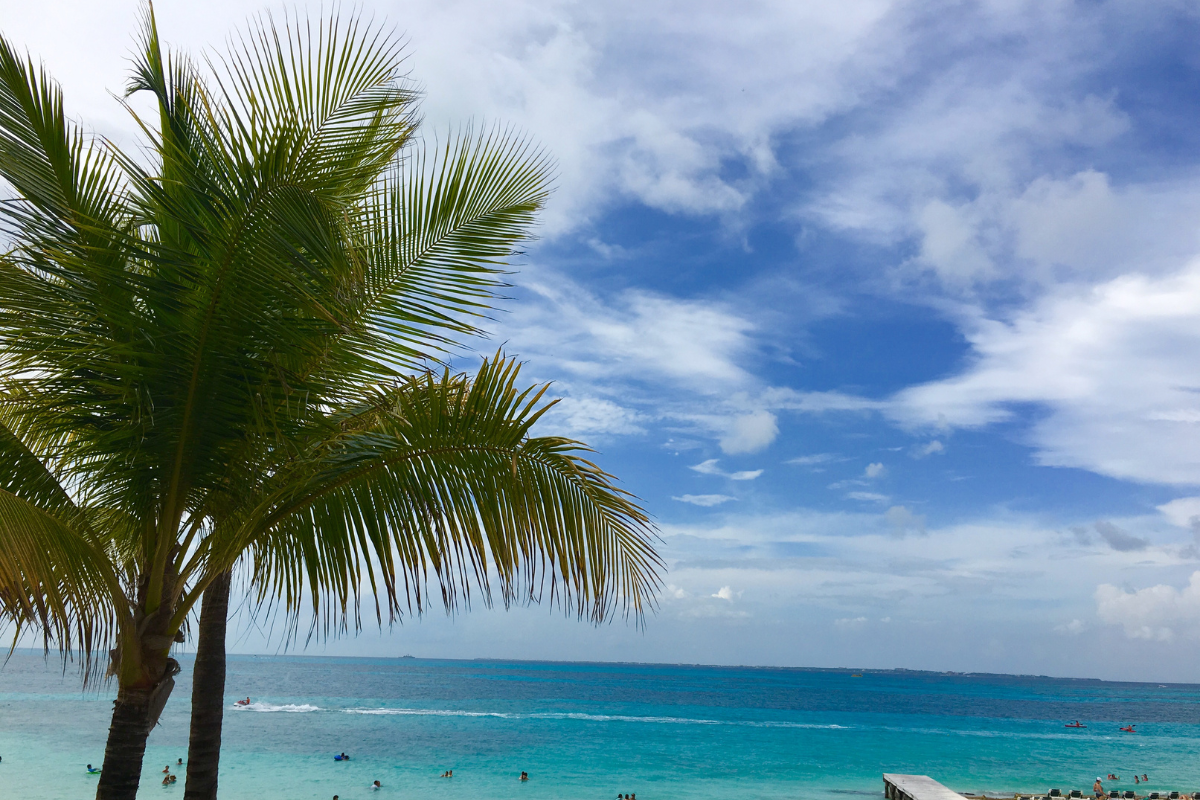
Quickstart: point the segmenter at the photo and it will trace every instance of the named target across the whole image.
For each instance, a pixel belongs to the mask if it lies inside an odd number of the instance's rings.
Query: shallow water
[[[881,793],[881,772],[925,773],[962,792],[1044,791],[1051,787],[1089,789],[1096,775],[1119,774],[1123,780],[1106,788],[1133,788],[1133,772],[1150,774],[1149,789],[1200,790],[1200,686],[1119,683],[1004,676],[972,676],[834,671],[669,666],[278,657],[231,657],[221,779],[222,800],[274,798],[502,798],[608,798],[634,791],[640,800],[731,798],[838,798]],[[31,654],[17,654],[0,672],[0,798],[91,798],[96,781],[83,767],[101,762],[112,694],[80,692],[77,677]],[[190,660],[160,725],[150,737],[142,797],[182,797],[184,783],[161,787],[161,767],[186,755]],[[232,708],[234,699],[250,695],[255,702],[247,709]],[[1077,718],[1089,726],[1082,730],[1064,729],[1063,724]],[[1119,733],[1118,726],[1135,722],[1138,734]],[[344,764],[331,758],[343,750],[354,757]],[[366,788],[377,778],[384,787],[379,793]],[[516,780],[523,769],[531,775],[527,784]],[[453,768],[453,779],[436,777]]]

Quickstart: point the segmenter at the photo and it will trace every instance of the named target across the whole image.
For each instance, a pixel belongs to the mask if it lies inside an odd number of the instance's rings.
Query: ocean
[[[1149,775],[1148,790],[1200,790],[1200,686],[1126,683],[997,675],[622,664],[234,656],[229,661],[220,795],[224,800],[393,798],[610,800],[618,794],[636,793],[638,800],[815,798],[833,800],[882,795],[882,772],[925,773],[959,791],[1003,793],[1090,788],[1096,775],[1119,774],[1106,788],[1134,788],[1133,773]],[[96,778],[85,773],[85,764],[102,762],[112,692],[82,691],[76,674],[34,653],[17,652],[0,671],[0,798],[92,800]],[[183,773],[175,761],[186,756],[191,663],[186,657],[175,693],[149,741],[141,797],[166,798],[183,795]],[[162,768],[169,763],[181,779],[174,786],[160,786]],[[249,709],[232,709],[234,700],[250,696]],[[342,751],[353,756],[347,763],[332,759]],[[1063,728],[1077,718],[1086,729]],[[1134,723],[1137,733],[1118,731]]]

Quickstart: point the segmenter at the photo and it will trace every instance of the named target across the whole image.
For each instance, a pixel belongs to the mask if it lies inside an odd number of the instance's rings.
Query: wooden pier
[[[963,796],[929,777],[924,775],[912,775],[884,773],[883,777],[884,785],[884,793],[887,800],[963,800]]]
[[[883,777],[885,800],[993,800],[1010,797],[1006,792],[988,795],[954,791],[928,776],[884,773]],[[1200,792],[1191,793],[1174,791],[1156,791],[1138,794],[1130,789],[1107,796],[1104,800],[1200,800]],[[1011,793],[1012,800],[1092,800],[1093,795],[1079,791],[1067,791],[1051,790],[1045,794],[1018,792]]]

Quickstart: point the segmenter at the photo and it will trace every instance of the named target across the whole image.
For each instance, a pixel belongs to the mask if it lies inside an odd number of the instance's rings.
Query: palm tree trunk
[[[116,699],[106,747],[103,766],[99,780],[96,796],[97,800],[130,800],[136,797],[147,739],[151,725],[149,721],[150,690],[120,688]]]
[[[96,794],[97,800],[132,800],[136,797],[148,735],[156,723],[173,688],[175,675],[178,671],[178,664],[172,659],[165,659],[160,680],[150,688],[121,686],[118,691],[106,746],[105,756]]]
[[[226,636],[231,578],[231,571],[226,571],[216,578],[204,591],[198,630],[197,649],[194,668],[190,735],[184,800],[215,800],[217,793],[226,670]]]

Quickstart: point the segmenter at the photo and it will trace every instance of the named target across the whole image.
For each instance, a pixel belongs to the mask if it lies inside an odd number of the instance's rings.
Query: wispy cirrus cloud
[[[744,481],[753,480],[757,478],[763,473],[762,469],[755,470],[737,471],[732,473],[728,473],[720,469],[718,465],[718,459],[709,459],[688,468],[701,474],[725,477],[737,481]]]
[[[717,506],[732,501],[736,500],[736,498],[728,495],[716,494],[683,494],[685,495],[671,497],[674,500],[706,508]]]

